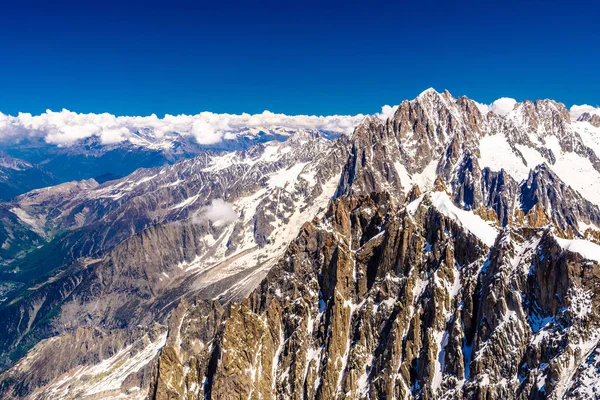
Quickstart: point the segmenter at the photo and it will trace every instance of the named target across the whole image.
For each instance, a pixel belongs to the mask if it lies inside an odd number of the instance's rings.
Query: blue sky
[[[137,2],[80,2],[58,1],[51,4],[26,0],[4,4],[0,16],[0,112],[15,114],[20,111],[34,113],[65,108],[79,112],[108,112],[120,115],[174,114],[207,111],[236,113],[270,111],[292,114],[349,114],[377,112],[383,104],[396,104],[406,98],[412,98],[428,87],[449,90],[456,96],[465,94],[478,101],[488,103],[502,96],[524,99],[552,98],[568,104],[600,104],[600,51],[599,6],[592,2],[525,1],[521,2],[458,2],[418,1],[392,3],[387,1],[293,2],[282,1],[260,2],[219,1],[211,2],[151,1]]]

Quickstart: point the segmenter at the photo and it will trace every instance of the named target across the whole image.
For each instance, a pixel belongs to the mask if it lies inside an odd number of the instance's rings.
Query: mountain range
[[[129,398],[171,399],[442,398],[454,399],[598,398],[600,391],[600,319],[595,313],[600,301],[600,127],[597,113],[582,112],[575,119],[563,104],[551,100],[523,101],[501,114],[468,98],[430,89],[384,114],[362,117],[350,135],[318,126],[293,129],[254,126],[218,143],[202,144],[185,135],[163,135],[159,146],[152,135],[138,132],[115,144],[102,143],[102,136],[90,136],[70,146],[49,147],[47,135],[5,145],[0,170],[4,200],[0,205],[0,398],[68,399]]]

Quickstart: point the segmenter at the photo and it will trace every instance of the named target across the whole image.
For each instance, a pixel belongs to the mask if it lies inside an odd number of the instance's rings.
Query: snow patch
[[[497,134],[486,136],[481,139],[479,147],[480,149],[480,155],[478,162],[482,169],[487,167],[494,171],[499,171],[503,169],[511,176],[518,181],[527,179],[530,169],[514,151],[511,147],[506,137],[502,134]]]
[[[600,263],[600,246],[590,241],[585,240],[581,239],[565,239],[554,237],[560,246],[564,249],[569,251],[578,253],[585,258]]]
[[[442,192],[434,192],[431,197],[433,205],[444,215],[460,223],[467,230],[478,238],[490,248],[494,243],[498,233],[497,229],[492,226],[478,216],[471,212],[460,209],[454,205],[446,193]]]
[[[272,175],[269,180],[269,186],[272,188],[285,188],[289,186],[295,182],[298,178],[304,168],[308,163],[299,163],[289,167],[291,168],[281,170]]]

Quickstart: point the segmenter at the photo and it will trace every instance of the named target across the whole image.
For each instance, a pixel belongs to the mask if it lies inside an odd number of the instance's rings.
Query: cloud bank
[[[132,138],[139,132],[151,132],[151,139],[160,140],[167,135],[178,134],[184,136],[192,136],[201,144],[214,144],[226,139],[233,139],[239,134],[253,134],[262,129],[296,130],[307,129],[326,131],[349,135],[365,116],[361,114],[353,116],[334,115],[330,116],[315,116],[301,115],[291,116],[264,111],[260,114],[220,114],[205,112],[195,115],[166,115],[162,119],[153,114],[145,117],[135,116],[116,116],[107,113],[99,114],[83,114],[65,110],[58,112],[47,110],[44,114],[34,116],[28,113],[19,113],[16,117],[0,113],[0,138],[19,138],[35,136],[45,138],[46,142],[58,145],[68,146],[87,137],[98,136],[103,144],[118,143]]]
[[[208,145],[218,143],[224,140],[233,139],[240,134],[255,134],[262,130],[284,131],[307,130],[317,130],[349,135],[364,118],[364,114],[321,116],[297,115],[292,116],[265,111],[259,114],[220,114],[209,112],[204,112],[194,115],[166,115],[162,119],[153,114],[149,116],[116,116],[108,113],[96,114],[92,113],[86,114],[78,113],[63,109],[60,113],[49,110],[39,115],[33,115],[29,113],[19,113],[16,117],[0,113],[0,139],[19,139],[29,137],[43,137],[47,143],[63,146],[69,146],[77,142],[93,136],[98,137],[102,144],[114,144],[129,140],[137,140],[137,132],[149,133],[144,135],[144,139],[157,142],[174,135],[193,136],[199,144]],[[377,116],[384,120],[393,116],[398,106],[385,105]]]
[[[194,137],[199,144],[208,145],[235,138],[239,135],[253,135],[262,130],[284,133],[302,129],[326,131],[341,134],[351,134],[356,126],[364,119],[365,114],[322,116],[297,115],[293,116],[265,111],[259,114],[220,114],[209,112],[204,112],[194,115],[166,115],[162,119],[153,114],[149,116],[116,116],[108,113],[96,114],[86,114],[63,110],[59,112],[48,110],[40,115],[20,112],[16,117],[0,113],[0,140],[19,140],[24,138],[41,137],[48,143],[63,146],[69,146],[77,142],[93,136],[98,137],[102,144],[114,144],[129,140],[133,142],[142,141],[159,143],[164,140],[174,139],[177,135]],[[491,111],[504,117],[517,103],[514,98],[503,97],[490,104],[477,103],[478,108],[485,114]],[[600,108],[588,105],[573,105],[570,110],[571,116],[574,121],[584,112],[600,115]],[[399,106],[384,105],[379,113],[374,114],[384,121],[393,116]]]

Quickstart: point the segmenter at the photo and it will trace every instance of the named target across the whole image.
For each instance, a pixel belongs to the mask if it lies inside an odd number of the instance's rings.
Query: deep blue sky
[[[553,98],[568,104],[600,104],[600,6],[591,1],[581,2],[536,1],[472,2],[411,1],[394,4],[390,1],[339,2],[303,1],[241,2],[224,0],[211,2],[149,1],[140,2],[109,1],[46,2],[14,0],[4,2],[0,11],[0,112],[15,114],[20,111],[38,113],[47,109],[134,115],[196,113],[204,110],[233,113],[271,111],[292,114],[348,114],[377,112],[383,104],[396,104],[406,98],[412,98],[428,87],[450,90],[455,96],[464,94],[484,103],[502,96],[524,99]]]

